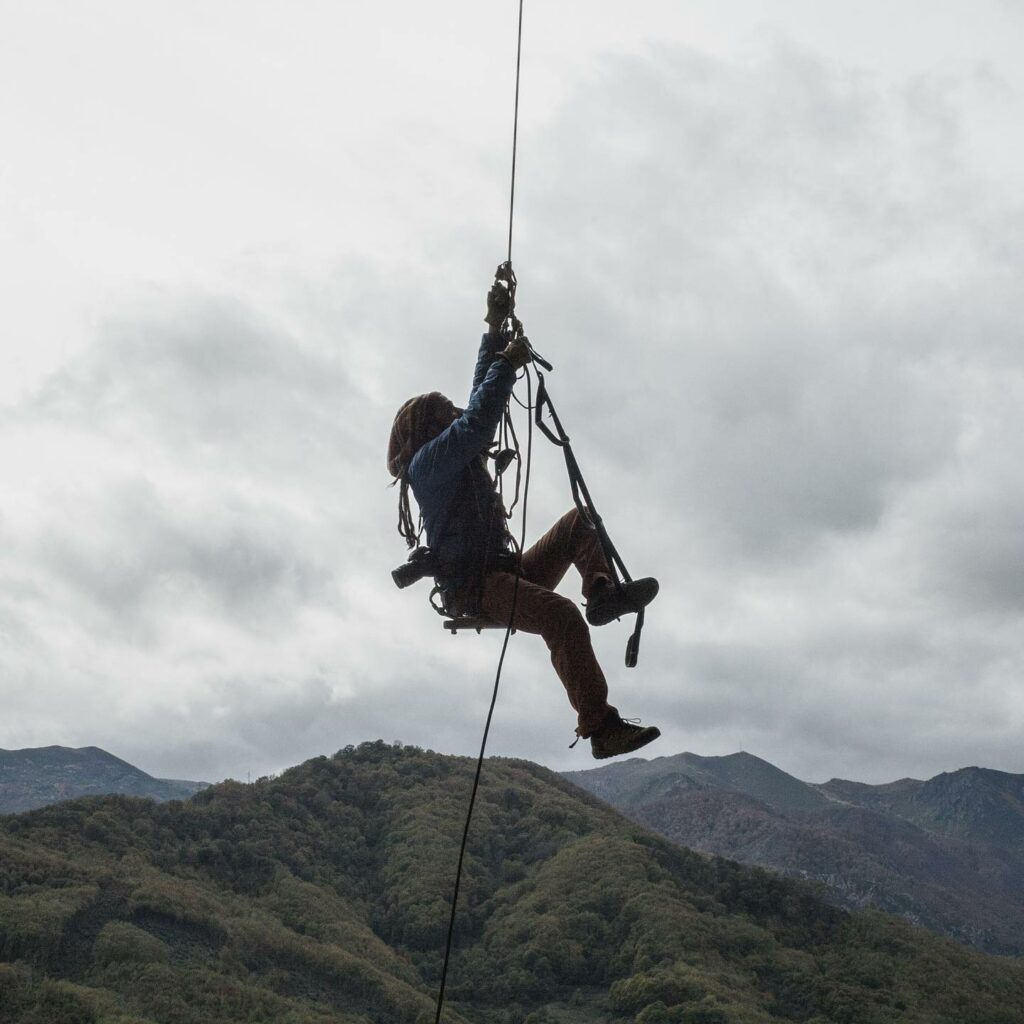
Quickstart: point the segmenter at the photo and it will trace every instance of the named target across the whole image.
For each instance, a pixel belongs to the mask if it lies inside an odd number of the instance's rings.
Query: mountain
[[[59,746],[14,750],[0,750],[0,814],[18,813],[76,797],[107,794],[122,794],[146,797],[160,801],[186,799],[205,787],[208,783],[154,778],[137,768],[97,747],[71,748]]]
[[[273,779],[215,785],[185,802],[158,803],[125,796],[87,797],[0,820],[0,1024],[419,1024],[432,1022],[457,854],[475,761],[376,742],[309,761]],[[830,904],[804,883],[684,849],[636,825],[555,774],[526,761],[488,759],[467,852],[445,1018],[448,1024],[927,1024],[1024,1024],[1024,961],[991,957],[878,912],[852,913]]]
[[[950,773],[943,773],[927,781],[907,779],[881,786],[868,786],[836,779],[815,788],[835,800],[884,812],[912,822],[929,831],[944,835],[1018,849],[1024,848],[1024,776],[976,767],[969,767]]]
[[[639,822],[686,846],[822,883],[836,900],[850,907],[875,906],[992,953],[1024,954],[1024,777],[972,767],[924,781],[906,779],[880,786],[835,779],[819,786],[806,783],[747,753],[708,758],[686,753],[647,761],[640,758],[564,776]]]
[[[739,753],[722,757],[702,757],[689,752],[648,761],[637,757],[596,769],[564,773],[567,778],[613,805],[632,806],[674,796],[684,792],[715,790],[743,794],[780,810],[793,811],[813,811],[829,806],[833,801],[825,794],[780,770],[768,762],[747,753]]]

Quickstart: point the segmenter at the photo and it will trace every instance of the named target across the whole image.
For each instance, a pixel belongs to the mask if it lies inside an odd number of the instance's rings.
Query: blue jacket
[[[460,416],[438,436],[417,449],[408,467],[408,480],[423,518],[427,543],[439,565],[438,582],[457,591],[477,580],[488,556],[509,549],[505,512],[483,454],[491,443],[514,385],[516,373],[510,363],[497,355],[505,343],[499,335],[488,333],[481,340],[469,401]]]

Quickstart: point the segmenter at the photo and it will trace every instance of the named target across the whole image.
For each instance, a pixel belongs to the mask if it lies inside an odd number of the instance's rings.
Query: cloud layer
[[[526,138],[517,228],[521,312],[536,346],[557,364],[549,385],[610,529],[635,573],[660,575],[664,591],[651,612],[639,670],[619,670],[626,631],[612,626],[595,638],[620,708],[663,727],[662,752],[751,750],[812,781],[839,774],[874,781],[979,763],[1021,772],[1024,547],[1019,526],[1024,477],[1019,411],[1024,390],[1019,198],[972,159],[967,110],[987,81],[969,75],[916,77],[893,89],[784,44],[744,63],[670,45],[602,58]],[[403,555],[382,459],[392,411],[411,393],[441,388],[460,401],[471,369],[488,272],[483,234],[465,225],[442,261],[423,240],[398,257],[369,250],[308,272],[271,257],[216,290],[138,289],[103,314],[88,343],[0,416],[0,454],[11,485],[0,502],[0,628],[6,685],[0,744],[97,743],[164,775],[207,777],[261,772],[377,735],[463,753],[475,749],[497,654],[496,639],[444,636],[418,591],[395,593],[386,574]],[[518,636],[507,670],[492,749],[569,767],[573,720],[539,642]],[[538,535],[569,501],[559,457],[538,439],[529,534]],[[435,240],[447,230],[441,209],[432,219]]]

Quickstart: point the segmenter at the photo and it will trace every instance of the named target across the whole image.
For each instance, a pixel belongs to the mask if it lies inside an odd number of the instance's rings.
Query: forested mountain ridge
[[[59,746],[0,751],[0,814],[18,813],[76,797],[115,793],[145,797],[157,800],[185,799],[205,787],[207,783],[154,778],[132,765],[97,747],[71,748]]]
[[[749,753],[710,758],[686,753],[652,760],[634,759],[583,772],[566,773],[566,777],[649,827],[685,846],[824,883],[835,898],[850,907],[876,906],[993,953],[1024,954],[1024,776],[970,767],[925,781],[908,779],[877,786],[835,779],[820,785],[806,784]]]
[[[422,1024],[433,1020],[432,997],[439,974],[453,872],[474,762],[377,742],[307,762],[270,781],[219,784],[182,803],[163,804],[122,796],[83,799],[0,820],[0,1020],[6,1024],[252,1024]],[[757,870],[684,850],[643,829],[545,769],[522,761],[491,759],[486,764],[465,870],[456,946],[449,977],[451,1024],[608,1024],[767,1024],[774,1021],[851,1024],[1024,1024],[1024,962],[984,956],[884,915],[847,913],[822,901],[810,888]]]

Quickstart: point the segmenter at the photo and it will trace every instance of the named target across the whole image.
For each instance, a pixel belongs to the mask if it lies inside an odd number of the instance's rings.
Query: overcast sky
[[[157,775],[213,780],[262,774],[378,736],[451,753],[476,753],[501,636],[448,636],[426,602],[426,587],[397,592],[389,572],[405,556],[384,458],[391,417],[408,395],[437,389],[464,400],[482,327],[483,299],[506,243],[516,11],[514,0],[391,3],[0,0],[0,747],[99,745]],[[1024,65],[1024,7],[1010,0],[662,0],[526,0],[515,242],[520,314],[535,345],[556,364],[548,383],[604,517],[633,574],[661,577],[637,669],[624,669],[625,623],[594,633],[619,710],[662,727],[654,754],[752,752],[811,782],[837,776],[877,782],[977,765],[1024,773],[1024,338]],[[489,750],[566,769],[593,766],[585,744],[569,752],[575,721],[538,637],[514,638]],[[559,452],[537,442],[527,535],[538,536],[571,502]]]

